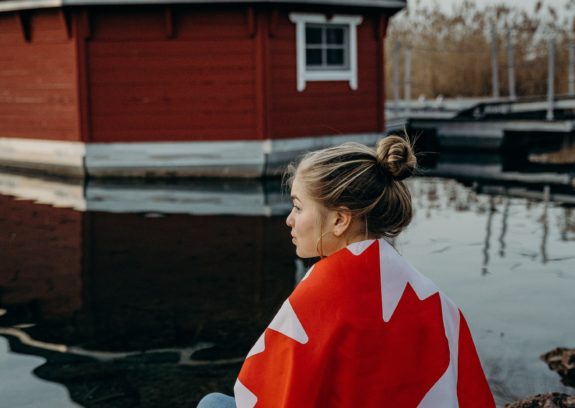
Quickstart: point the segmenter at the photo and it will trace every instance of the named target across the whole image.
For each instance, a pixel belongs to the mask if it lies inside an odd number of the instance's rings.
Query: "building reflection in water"
[[[214,390],[230,392],[244,356],[310,265],[296,258],[285,221],[290,201],[277,182],[182,182],[167,184],[92,182],[83,185],[3,173],[0,177],[0,244],[3,260],[0,264],[0,333],[9,340],[11,352],[45,357],[46,363],[33,371],[38,377],[67,386],[72,400],[83,406],[193,406],[204,393]],[[492,253],[492,238],[497,241],[495,257],[517,263],[515,241],[518,202],[528,216],[539,211],[539,246],[534,254],[543,263],[550,261],[548,245],[551,223],[557,222],[563,242],[575,241],[575,218],[570,205],[560,207],[562,218],[555,220],[555,202],[575,203],[572,188],[533,188],[518,180],[497,181],[491,161],[485,178],[472,162],[471,176],[459,182],[449,178],[419,178],[409,181],[416,209],[414,232],[406,234],[417,254],[412,258],[424,259],[423,251],[444,260],[455,252],[471,247],[480,257],[477,278],[491,279],[501,273]],[[471,236],[451,221],[446,221],[454,238],[443,238],[432,229],[433,221],[459,214],[473,214],[473,225],[481,229],[479,241],[457,242],[459,236]],[[513,384],[501,379],[513,369],[487,354],[487,370],[500,402],[517,395]],[[440,164],[428,174],[437,177],[447,170],[464,174],[465,163]],[[479,346],[490,343],[479,336]]]
[[[165,379],[154,386],[164,402],[187,400],[187,405],[199,398],[203,388],[218,385],[229,391],[244,356],[294,286],[296,277],[295,255],[284,216],[285,204],[273,204],[275,192],[266,199],[260,182],[213,186],[179,185],[153,189],[148,186],[114,185],[105,192],[99,184],[94,191],[87,186],[86,197],[96,197],[96,202],[82,201],[83,186],[62,184],[57,186],[63,194],[53,193],[54,181],[47,182],[47,190],[41,190],[38,179],[26,180],[20,176],[3,175],[1,185],[6,193],[19,187],[28,198],[46,202],[48,197],[57,197],[51,206],[0,195],[0,229],[8,233],[2,236],[2,262],[0,266],[0,303],[5,312],[0,318],[1,332],[9,338],[12,351],[46,357],[47,363],[35,371],[40,377],[66,384],[74,400],[85,406],[111,392],[117,403],[136,404],[151,382],[129,377],[147,364],[156,362],[143,372],[152,380],[154,371]],[[145,196],[152,197],[152,201],[137,203],[137,213],[121,212],[128,203]],[[97,389],[88,398],[84,393],[91,385]],[[77,211],[95,205],[102,211]],[[178,388],[176,396],[167,397],[169,390]],[[188,371],[179,371],[176,366],[186,366]],[[34,191],[28,189],[25,183],[33,183]],[[73,208],[55,208],[62,205]]]

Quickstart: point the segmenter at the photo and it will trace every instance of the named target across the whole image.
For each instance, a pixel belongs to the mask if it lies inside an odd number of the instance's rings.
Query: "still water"
[[[296,258],[284,220],[290,205],[278,182],[184,182],[163,184],[92,182],[82,185],[5,173],[0,175],[0,406],[13,407],[193,407],[204,393],[216,390],[230,393],[244,356],[310,264]],[[503,170],[496,164],[462,161],[439,164],[436,169],[409,181],[416,209],[414,222],[394,243],[401,253],[460,306],[470,324],[484,368],[499,405],[526,396],[549,391],[572,393],[538,356],[558,346],[575,347],[575,193],[572,175],[555,173],[522,174]]]

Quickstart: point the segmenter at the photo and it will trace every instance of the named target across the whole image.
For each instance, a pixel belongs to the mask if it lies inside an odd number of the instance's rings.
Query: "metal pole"
[[[571,43],[569,46],[569,58],[568,81],[568,94],[571,96],[575,96],[575,44]]]
[[[497,36],[496,27],[494,22],[492,22],[491,27],[491,54],[492,76],[492,89],[493,97],[497,99],[499,98],[499,84],[498,73],[497,50]]]
[[[548,81],[547,104],[547,111],[546,120],[554,120],[554,87],[555,65],[555,42],[553,39],[549,39],[548,48]]]
[[[405,49],[405,58],[404,62],[405,66],[404,79],[404,98],[406,106],[406,115],[410,115],[411,105],[410,107],[411,101],[411,62],[412,50],[410,46]]]
[[[507,36],[507,42],[508,64],[508,75],[509,97],[511,99],[516,99],[515,79],[514,64],[514,54],[512,37],[512,33],[511,29],[508,29]]]
[[[400,108],[399,104],[400,100],[400,57],[401,45],[399,41],[396,41],[394,49],[394,70],[393,91],[395,103],[394,110],[397,117],[399,114]]]

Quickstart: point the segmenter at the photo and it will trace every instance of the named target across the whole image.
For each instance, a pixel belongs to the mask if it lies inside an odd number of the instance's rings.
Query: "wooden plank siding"
[[[377,60],[377,79],[378,81],[377,86],[379,94],[378,95],[377,113],[378,119],[378,128],[380,132],[385,132],[385,100],[386,96],[385,79],[385,40],[388,22],[388,17],[384,15],[380,15],[377,19],[375,25],[375,34],[377,42],[377,52],[376,56]]]
[[[92,132],[92,142],[250,140],[263,138],[263,132],[258,132],[256,89],[256,39],[249,31],[247,6],[232,6],[223,8],[181,7],[173,6],[170,25],[166,25],[166,14],[159,8],[96,8],[91,11],[92,36],[88,45]]]
[[[79,125],[76,74],[76,58],[74,41],[70,36],[66,18],[61,9],[52,9],[0,14],[0,137],[4,137],[75,141],[79,140]]]
[[[387,17],[384,12],[355,8],[255,5],[239,4],[193,5],[88,6],[68,9],[59,8],[0,13],[0,138],[25,138],[49,140],[80,141],[87,143],[229,141],[279,139],[381,132],[384,127],[383,107],[383,39]],[[362,15],[364,20],[358,27],[358,90],[352,90],[347,81],[307,82],[304,92],[297,91],[295,24],[289,21],[289,12]]]
[[[359,86],[357,90],[352,90],[347,81],[327,82],[308,82],[302,92],[297,92],[295,24],[289,21],[289,12],[285,10],[278,13],[274,36],[270,42],[270,84],[271,88],[269,136],[273,139],[326,135],[332,135],[381,131],[378,121],[378,101],[380,97],[378,75],[378,41],[374,33],[374,20],[365,14],[364,21],[358,27],[357,33],[358,49],[358,78]]]

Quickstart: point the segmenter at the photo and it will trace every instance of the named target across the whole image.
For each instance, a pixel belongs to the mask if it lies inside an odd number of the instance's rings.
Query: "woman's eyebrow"
[[[295,199],[299,200],[299,198],[295,195],[291,194],[293,195],[290,195],[290,196],[292,200],[297,200]]]

